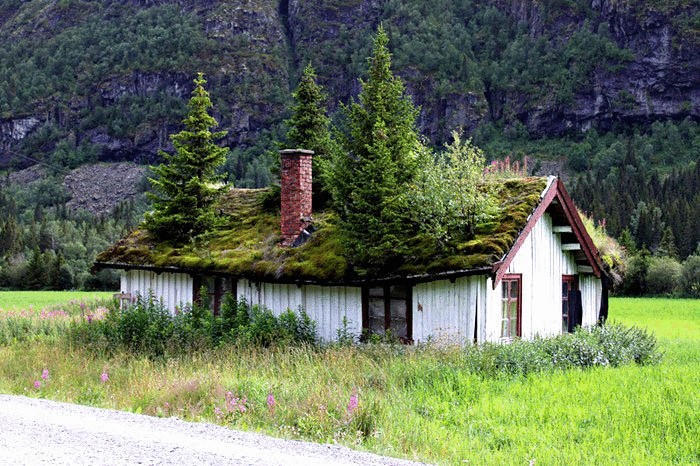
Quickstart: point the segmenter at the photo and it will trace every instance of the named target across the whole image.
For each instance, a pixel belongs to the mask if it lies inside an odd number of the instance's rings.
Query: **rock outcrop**
[[[311,61],[329,95],[329,111],[356,95],[370,49],[372,33],[381,22],[391,33],[396,69],[421,109],[419,126],[435,144],[447,140],[452,129],[462,128],[469,134],[485,121],[497,122],[505,127],[524,127],[531,136],[556,136],[595,129],[605,131],[621,124],[647,125],[657,120],[700,118],[700,38],[694,25],[700,12],[687,0],[663,2],[592,0],[588,3],[523,0],[490,0],[466,9],[457,2],[396,2],[388,0],[350,0],[307,2],[296,0],[116,1],[55,2],[31,1],[0,7],[0,38],[8,49],[0,61],[13,70],[0,85],[0,168],[31,163],[16,154],[49,160],[59,144],[72,134],[67,150],[87,160],[152,162],[158,160],[158,150],[171,148],[168,136],[179,129],[195,71],[205,71],[221,128],[229,131],[224,144],[245,150],[261,138],[277,136],[300,68]],[[580,47],[582,56],[566,56],[574,49],[566,45],[582,31],[590,33],[607,59],[585,64],[586,44]],[[563,77],[530,76],[554,61]],[[86,59],[70,62],[70,47],[86,47]],[[157,20],[166,14],[183,21],[171,27]],[[113,41],[90,53],[92,42],[102,37]],[[99,27],[112,32],[90,37],[90,30]],[[178,50],[187,50],[190,55],[178,57]],[[445,51],[441,61],[431,59]],[[120,26],[109,30],[111,21]]]

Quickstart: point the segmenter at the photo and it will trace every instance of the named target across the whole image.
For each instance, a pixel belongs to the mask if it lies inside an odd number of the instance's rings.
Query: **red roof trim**
[[[551,183],[539,204],[528,220],[524,228],[519,235],[514,244],[495,270],[493,285],[494,289],[506,273],[510,264],[514,258],[527,237],[536,224],[540,219],[557,194],[557,187],[559,183],[558,177]]]
[[[560,201],[564,207],[564,211],[577,239],[582,246],[582,249],[589,263],[593,268],[595,277],[600,278],[602,273],[602,268],[600,264],[598,252],[579,215],[575,205],[572,199],[564,187],[563,183],[558,183],[557,189]]]
[[[581,245],[586,257],[593,268],[595,277],[601,278],[601,268],[597,258],[597,251],[580,218],[573,202],[561,181],[556,177],[547,189],[542,199],[528,220],[513,246],[502,260],[494,264],[493,275],[493,285],[494,289],[507,272],[508,268],[529,234],[555,198],[559,201],[577,239]]]

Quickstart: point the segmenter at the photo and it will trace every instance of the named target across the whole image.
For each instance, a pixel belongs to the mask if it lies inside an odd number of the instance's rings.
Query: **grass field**
[[[639,325],[656,332],[665,359],[658,365],[546,372],[522,376],[483,377],[465,370],[459,349],[416,348],[405,352],[389,347],[311,349],[307,348],[262,349],[229,347],[207,353],[166,360],[153,360],[121,353],[108,357],[71,346],[58,337],[20,341],[0,347],[0,391],[158,415],[221,423],[235,428],[259,430],[276,435],[325,442],[338,442],[379,453],[445,464],[649,464],[699,464],[700,456],[700,300],[612,299],[610,320]]]
[[[66,304],[72,301],[77,302],[90,302],[101,300],[111,299],[113,292],[93,292],[71,291],[0,291],[0,316],[3,311],[18,310],[39,310],[58,306],[67,307]]]

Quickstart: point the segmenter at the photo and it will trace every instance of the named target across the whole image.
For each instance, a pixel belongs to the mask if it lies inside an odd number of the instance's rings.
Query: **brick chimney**
[[[313,151],[300,149],[287,149],[280,151],[281,159],[281,230],[282,246],[291,246],[303,231],[310,225],[312,210],[312,161]]]

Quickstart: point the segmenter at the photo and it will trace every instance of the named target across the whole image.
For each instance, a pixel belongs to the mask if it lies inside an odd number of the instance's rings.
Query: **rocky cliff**
[[[178,130],[195,72],[204,70],[222,128],[229,131],[225,144],[243,149],[254,145],[262,138],[279,138],[290,94],[302,65],[313,63],[330,96],[329,111],[356,94],[370,48],[372,32],[381,21],[391,35],[395,67],[422,110],[419,125],[436,144],[446,139],[453,128],[461,127],[470,132],[489,121],[501,130],[521,132],[534,137],[563,135],[595,128],[605,131],[618,126],[700,116],[700,11],[691,0],[591,0],[587,3],[558,0],[435,0],[431,2],[388,0],[328,0],[305,2],[298,0],[134,0],[126,2],[106,0],[0,1],[0,39],[4,45],[0,55],[0,167],[30,164],[34,158],[73,167],[98,160],[150,162],[156,160],[158,150],[169,147],[168,134]]]

